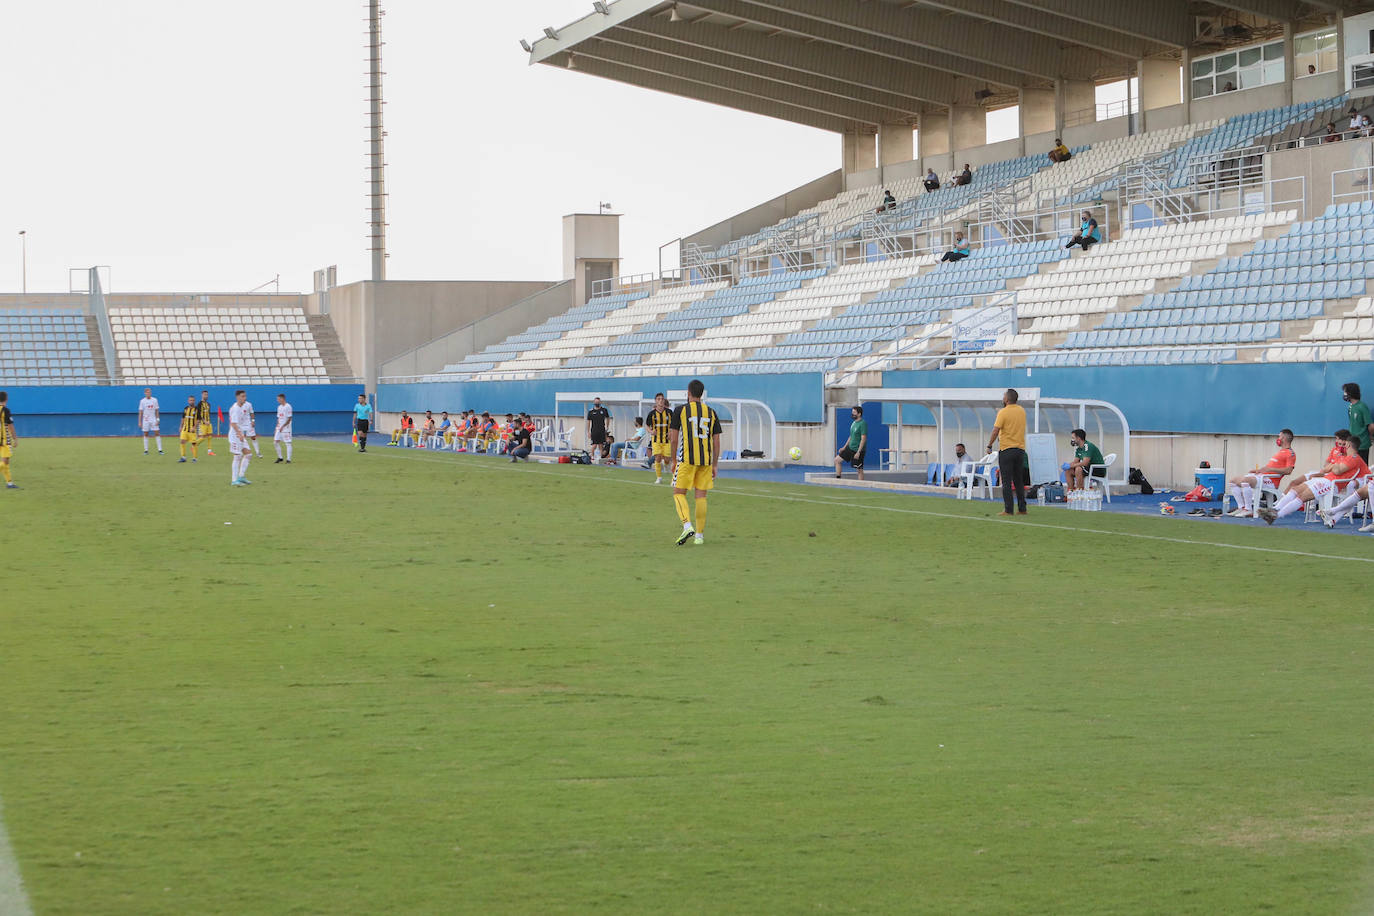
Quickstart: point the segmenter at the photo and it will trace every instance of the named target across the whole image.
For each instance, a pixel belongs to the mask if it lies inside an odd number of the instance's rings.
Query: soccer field
[[[1374,540],[1301,532],[1033,509],[1027,521],[993,519],[1001,505],[721,479],[712,497],[706,545],[678,547],[670,491],[645,474],[598,467],[519,465],[493,459],[299,441],[292,466],[254,461],[248,488],[230,488],[226,451],[192,465],[143,454],[134,440],[22,440],[14,461],[19,491],[0,492],[5,546],[0,801],[35,914],[514,913],[1365,913],[1374,905],[1374,670],[1366,582]]]

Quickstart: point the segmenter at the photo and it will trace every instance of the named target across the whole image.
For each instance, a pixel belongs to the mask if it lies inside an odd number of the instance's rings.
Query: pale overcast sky
[[[6,139],[0,157],[0,292],[20,290],[20,229],[27,229],[29,290],[66,291],[69,268],[109,264],[115,291],[247,290],[280,274],[282,290],[310,290],[312,269],[338,263],[340,283],[367,277],[365,173],[365,6],[361,0],[248,0],[219,4],[142,0],[137,4],[79,0],[8,4],[0,44],[0,75],[6,88]],[[659,246],[837,168],[840,140],[831,134],[543,66],[531,68],[517,43],[590,12],[591,0],[502,0],[492,3],[392,0],[384,21],[390,277],[398,279],[559,279],[562,215],[610,202],[622,213],[622,249],[627,273],[655,270]]]

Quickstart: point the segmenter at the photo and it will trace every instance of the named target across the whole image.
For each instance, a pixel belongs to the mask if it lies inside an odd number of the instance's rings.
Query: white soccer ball
[[[792,461],[800,461],[803,453],[800,447],[794,446],[787,452]]]

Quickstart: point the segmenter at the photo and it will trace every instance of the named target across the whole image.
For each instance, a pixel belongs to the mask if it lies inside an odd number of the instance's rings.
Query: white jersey
[[[245,436],[256,436],[255,425],[255,416],[251,402],[245,401],[243,405],[244,412],[243,416],[245,425],[241,427]]]
[[[292,407],[288,403],[279,405],[277,409],[277,421],[276,430],[274,438],[285,440],[290,440],[292,431],[289,422],[293,415]]]
[[[157,399],[152,397],[145,397],[140,400],[138,407],[141,427],[145,429],[155,428],[159,423],[159,403]]]
[[[231,406],[229,414],[229,425],[230,431],[244,437],[251,436],[253,431],[251,416],[247,403],[241,405],[236,402]]]

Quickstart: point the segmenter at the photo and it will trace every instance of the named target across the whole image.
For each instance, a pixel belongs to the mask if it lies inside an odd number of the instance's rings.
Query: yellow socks
[[[0,472],[2,472],[6,483],[11,483],[12,481],[11,470],[8,461],[7,461],[0,465]],[[685,498],[684,503],[685,505]]]
[[[185,459],[186,455],[186,446],[185,442],[179,442],[180,453],[180,457]]]
[[[705,527],[707,515],[707,499],[703,497],[695,498],[695,510],[696,516],[695,531],[699,534],[703,532]]]
[[[675,493],[673,496],[674,503],[680,520],[684,526],[690,523],[689,507],[686,495]]]

